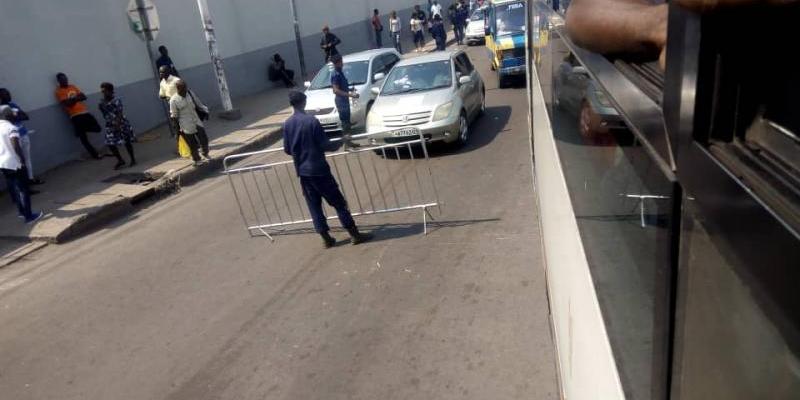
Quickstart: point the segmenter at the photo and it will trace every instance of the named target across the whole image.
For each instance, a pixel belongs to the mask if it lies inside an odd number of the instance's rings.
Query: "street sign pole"
[[[291,12],[292,19],[294,27],[295,38],[300,66],[301,74],[302,78],[306,80],[307,73],[302,42],[299,25],[295,0],[289,0]]]
[[[220,114],[220,118],[233,120],[241,117],[240,111],[234,108],[231,100],[230,93],[223,67],[222,59],[217,48],[216,39],[213,21],[208,7],[207,0],[197,0],[205,35],[211,59],[211,63],[215,73],[218,88],[224,111]]]

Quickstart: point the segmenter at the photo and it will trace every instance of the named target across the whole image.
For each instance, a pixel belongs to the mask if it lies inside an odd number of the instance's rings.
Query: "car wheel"
[[[590,104],[586,99],[582,102],[579,120],[579,127],[581,135],[585,138],[593,140],[598,138],[598,137],[608,133],[608,129],[602,126],[602,119],[592,108]]]
[[[469,139],[469,121],[464,111],[462,111],[459,118],[459,135],[455,143],[457,147],[461,147],[465,145]]]
[[[506,87],[506,84],[505,79],[498,71],[497,76],[498,84],[498,88],[502,89]]]

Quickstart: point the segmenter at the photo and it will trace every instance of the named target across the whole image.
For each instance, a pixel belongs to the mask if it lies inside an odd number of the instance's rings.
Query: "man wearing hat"
[[[351,237],[351,244],[356,245],[372,239],[371,235],[360,233],[350,212],[346,201],[337,183],[325,158],[325,151],[335,151],[339,146],[335,143],[330,142],[321,124],[316,118],[305,113],[306,95],[297,91],[292,91],[289,95],[290,103],[294,109],[294,114],[285,121],[283,128],[284,151],[293,158],[297,174],[300,179],[302,190],[316,231],[322,237],[325,248],[329,248],[335,245],[336,241],[329,233],[329,228],[322,206],[322,199],[326,200],[329,205],[335,209],[342,225],[349,233]]]

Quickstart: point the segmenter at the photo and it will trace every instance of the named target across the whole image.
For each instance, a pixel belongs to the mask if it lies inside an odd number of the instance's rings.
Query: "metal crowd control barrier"
[[[391,137],[399,143],[366,146],[326,155],[327,160],[354,217],[414,210],[422,210],[423,230],[427,236],[428,219],[434,219],[428,209],[435,208],[440,212],[440,202],[430,163],[426,139],[420,134],[416,136]],[[274,241],[270,231],[283,231],[286,227],[312,222],[292,160],[265,162],[264,158],[273,158],[283,154],[283,147],[228,156],[224,160],[224,172],[228,177],[235,198],[247,230],[251,236],[263,235]],[[370,142],[373,134],[352,135],[352,140],[359,142]],[[323,202],[327,219],[337,219],[336,213],[328,204]],[[245,160],[251,163],[233,168],[232,163]],[[415,155],[415,149],[421,149],[422,157]],[[330,141],[342,141],[338,137]]]

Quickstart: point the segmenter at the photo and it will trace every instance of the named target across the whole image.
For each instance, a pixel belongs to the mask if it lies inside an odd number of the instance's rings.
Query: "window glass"
[[[388,76],[385,84],[381,93],[382,96],[424,91],[444,88],[452,86],[452,73],[450,61],[438,61],[432,62],[399,66],[393,69]]]
[[[343,71],[348,80],[349,84],[354,85],[361,85],[367,82],[368,65],[368,61],[362,61],[356,62],[345,63],[343,67]],[[311,82],[311,86],[310,89],[314,90],[330,88],[331,86],[331,76],[334,69],[332,64],[327,64],[320,70]]]
[[[455,63],[456,71],[458,76],[468,76],[470,73],[469,68],[465,65],[464,60],[465,57],[463,53],[456,58]]]

